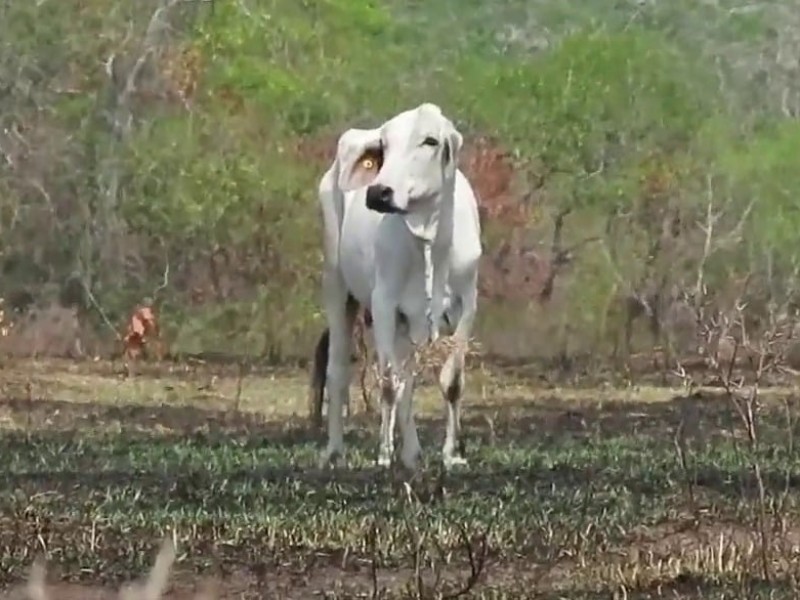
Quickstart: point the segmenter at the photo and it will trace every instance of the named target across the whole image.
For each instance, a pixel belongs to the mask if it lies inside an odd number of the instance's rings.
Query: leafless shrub
[[[749,313],[754,299],[764,295],[763,289],[756,290],[753,284],[758,275],[753,272],[733,281],[733,285],[724,293],[712,291],[706,283],[706,266],[711,255],[732,246],[740,240],[744,223],[753,205],[748,205],[731,230],[720,234],[715,228],[724,211],[714,208],[714,196],[709,180],[706,218],[699,226],[704,235],[703,252],[698,261],[694,285],[686,287],[685,300],[694,311],[699,351],[713,377],[712,384],[720,388],[740,422],[746,442],[746,456],[757,487],[758,501],[755,518],[759,540],[760,575],[766,580],[770,580],[775,547],[767,514],[770,503],[765,488],[760,457],[759,413],[762,406],[761,390],[768,377],[782,370],[796,323],[791,311],[791,301],[797,281],[796,272],[789,277],[780,296],[772,295],[759,308],[757,319]],[[682,423],[676,434],[676,450],[686,477],[687,493],[692,509],[696,510],[686,442]],[[701,385],[680,358],[676,358],[676,371],[688,392],[696,390]],[[792,423],[788,416],[788,445],[792,446]],[[758,322],[758,328],[751,327]]]
[[[668,355],[672,348],[672,341],[669,337],[669,329],[665,327],[666,317],[673,312],[677,294],[672,283],[669,266],[674,262],[680,251],[678,240],[681,234],[682,216],[678,206],[667,202],[663,204],[651,200],[659,200],[668,185],[659,178],[648,186],[654,198],[646,197],[643,201],[644,206],[636,211],[622,213],[616,209],[608,214],[602,246],[615,280],[606,312],[620,306],[622,314],[621,341],[619,334],[615,335],[612,354],[616,358],[621,358],[629,366],[634,323],[645,318],[653,344],[665,350]],[[646,233],[647,239],[639,272],[628,277],[623,276],[621,252],[615,241],[626,236],[620,236],[620,228],[632,221]]]
[[[700,333],[700,347],[725,396],[738,416],[745,435],[747,447],[746,455],[757,486],[758,504],[756,519],[760,544],[761,576],[769,581],[771,575],[772,551],[771,533],[767,517],[768,503],[759,456],[760,444],[758,415],[761,406],[760,392],[764,377],[778,366],[781,353],[780,345],[783,337],[784,324],[776,322],[757,336],[749,336],[746,327],[746,302],[738,298],[730,307],[709,309],[706,303],[695,298],[695,305],[698,310],[698,329]],[[683,470],[687,475],[687,491],[691,505],[695,507],[691,479],[688,475],[687,450],[683,432],[679,431],[676,436],[676,445]],[[684,380],[687,389],[696,388],[697,384],[678,360],[677,372]],[[745,362],[740,360],[743,355],[749,359]],[[743,288],[742,297],[747,292]]]
[[[705,177],[706,203],[701,206],[673,199],[669,193],[677,178],[661,165],[645,181],[639,207],[624,212],[615,208],[608,214],[605,234],[601,245],[614,280],[605,311],[606,319],[613,311],[622,317],[615,332],[612,355],[615,360],[621,360],[630,375],[634,324],[641,319],[646,320],[652,346],[648,354],[656,367],[660,355],[660,369],[665,383],[676,360],[684,361],[697,355],[697,307],[694,303],[702,294],[707,278],[707,269],[711,261],[718,263],[741,243],[754,204],[752,200],[738,212],[731,209],[735,204],[727,197],[724,202],[715,197],[715,183],[711,175]],[[631,248],[618,246],[618,240],[632,241],[634,230],[644,237],[637,247],[639,254],[631,261]],[[726,291],[718,288],[713,294],[721,297]]]
[[[493,515],[486,526],[479,532],[472,534],[464,523],[457,523],[459,544],[457,554],[446,548],[435,532],[429,530],[424,524],[430,522],[425,508],[408,483],[405,483],[406,510],[404,520],[409,559],[413,565],[413,577],[405,583],[404,596],[416,600],[454,600],[470,593],[477,587],[484,575],[489,562],[490,545],[489,541],[497,514]],[[367,546],[371,553],[372,599],[386,596],[387,590],[381,587],[378,580],[378,570],[379,558],[377,548],[379,528],[375,521],[368,534]],[[465,570],[455,568],[458,557],[466,562],[466,572],[460,579],[447,576],[448,571]]]

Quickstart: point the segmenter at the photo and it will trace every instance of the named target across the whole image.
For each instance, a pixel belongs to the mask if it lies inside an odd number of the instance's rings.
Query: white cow
[[[456,165],[463,138],[437,105],[426,103],[392,117],[378,129],[350,129],[340,137],[335,160],[320,182],[319,195],[324,227],[323,303],[328,325],[328,341],[326,380],[329,398],[328,417],[328,444],[321,457],[321,466],[340,460],[344,451],[342,418],[343,406],[349,400],[353,323],[360,304],[371,312],[381,384],[381,438],[378,463],[387,467],[391,462],[397,406],[402,439],[401,461],[408,468],[414,470],[421,450],[412,412],[413,378],[413,345],[436,338],[442,322],[454,328],[455,346],[440,372],[439,383],[447,405],[447,429],[442,455],[446,467],[466,463],[460,443],[460,404],[464,386],[464,354],[476,314],[478,265],[482,250],[476,197],[469,183]]]

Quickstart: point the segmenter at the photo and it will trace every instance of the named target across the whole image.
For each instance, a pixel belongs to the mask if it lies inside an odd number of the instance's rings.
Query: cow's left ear
[[[379,129],[361,129],[351,128],[342,134],[338,142],[336,160],[339,166],[339,173],[338,184],[340,189],[345,192],[365,186],[373,181],[383,164],[384,156]]]
[[[457,164],[459,153],[463,143],[463,138],[459,132],[451,125],[443,136],[444,140],[443,150],[442,151],[443,163],[445,167],[455,166]]]

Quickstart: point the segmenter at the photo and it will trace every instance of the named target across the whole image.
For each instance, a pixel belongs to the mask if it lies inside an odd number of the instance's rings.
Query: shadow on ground
[[[192,489],[201,489],[221,474],[232,485],[300,484],[319,488],[318,501],[324,502],[340,493],[330,483],[364,489],[365,499],[376,482],[406,477],[404,473],[387,474],[368,462],[335,471],[317,469],[316,456],[324,441],[324,432],[311,429],[303,420],[270,421],[257,414],[196,407],[116,405],[8,398],[0,400],[0,416],[14,415],[26,430],[5,431],[1,445],[20,456],[19,466],[1,476],[5,484],[31,491],[81,486],[85,489],[126,484],[134,473],[138,484],[156,497],[170,497],[191,505]],[[725,400],[697,395],[660,403],[606,402],[602,404],[566,402],[554,396],[534,403],[522,399],[494,407],[469,406],[463,425],[472,467],[446,476],[448,488],[454,493],[491,493],[509,483],[536,496],[555,486],[581,486],[594,479],[644,495],[659,495],[676,487],[676,479],[684,478],[674,447],[677,432],[681,430],[689,447],[708,449],[721,446],[744,457],[743,433],[738,415]],[[734,498],[746,497],[756,492],[756,482],[750,473],[741,469],[745,462],[725,466],[700,458],[689,472],[695,486]],[[359,415],[350,420],[346,439],[347,449],[368,457],[377,453],[378,417]],[[420,438],[428,458],[424,479],[444,478],[435,465],[444,432],[443,418],[418,419]],[[767,493],[800,488],[800,475],[767,463],[761,471]],[[185,455],[227,452],[237,456],[211,472],[200,462],[183,463],[172,453],[176,447]],[[782,444],[790,437],[778,410],[763,417],[762,436]],[[507,461],[504,454],[515,448],[531,454],[524,461]],[[41,456],[70,457],[50,469],[43,467]],[[576,459],[571,453],[577,444],[596,452]],[[127,459],[134,456],[154,457],[138,465]],[[213,499],[223,505],[227,500],[222,493]]]

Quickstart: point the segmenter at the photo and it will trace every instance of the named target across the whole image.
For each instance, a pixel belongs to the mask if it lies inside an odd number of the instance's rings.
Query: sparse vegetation
[[[254,374],[247,378],[240,412],[233,409],[235,371],[151,372],[115,382],[106,363],[74,370],[70,379],[63,366],[50,363],[38,373],[21,363],[7,374],[30,389],[31,398],[18,397],[8,383],[0,407],[6,463],[0,513],[0,560],[5,584],[23,580],[35,555],[43,553],[63,580],[114,588],[149,568],[159,540],[166,535],[177,542],[177,560],[170,593],[212,578],[224,597],[259,590],[286,597],[364,597],[377,586],[379,597],[413,597],[434,598],[462,589],[470,578],[469,547],[480,573],[468,598],[603,598],[626,593],[629,598],[791,598],[795,592],[798,510],[794,440],[798,414],[794,398],[773,388],[760,392],[758,413],[758,447],[750,448],[747,430],[724,392],[699,387],[684,395],[668,389],[614,390],[534,390],[516,383],[511,374],[475,376],[487,399],[470,402],[467,411],[469,470],[443,475],[435,464],[443,428],[436,390],[421,391],[421,436],[427,456],[424,473],[407,482],[375,468],[375,417],[358,411],[347,434],[351,470],[335,473],[315,470],[318,441],[304,421],[304,382],[289,376]],[[759,526],[762,507],[759,485],[765,497],[769,583],[764,578]],[[158,389],[174,395],[169,405],[153,397]]]

